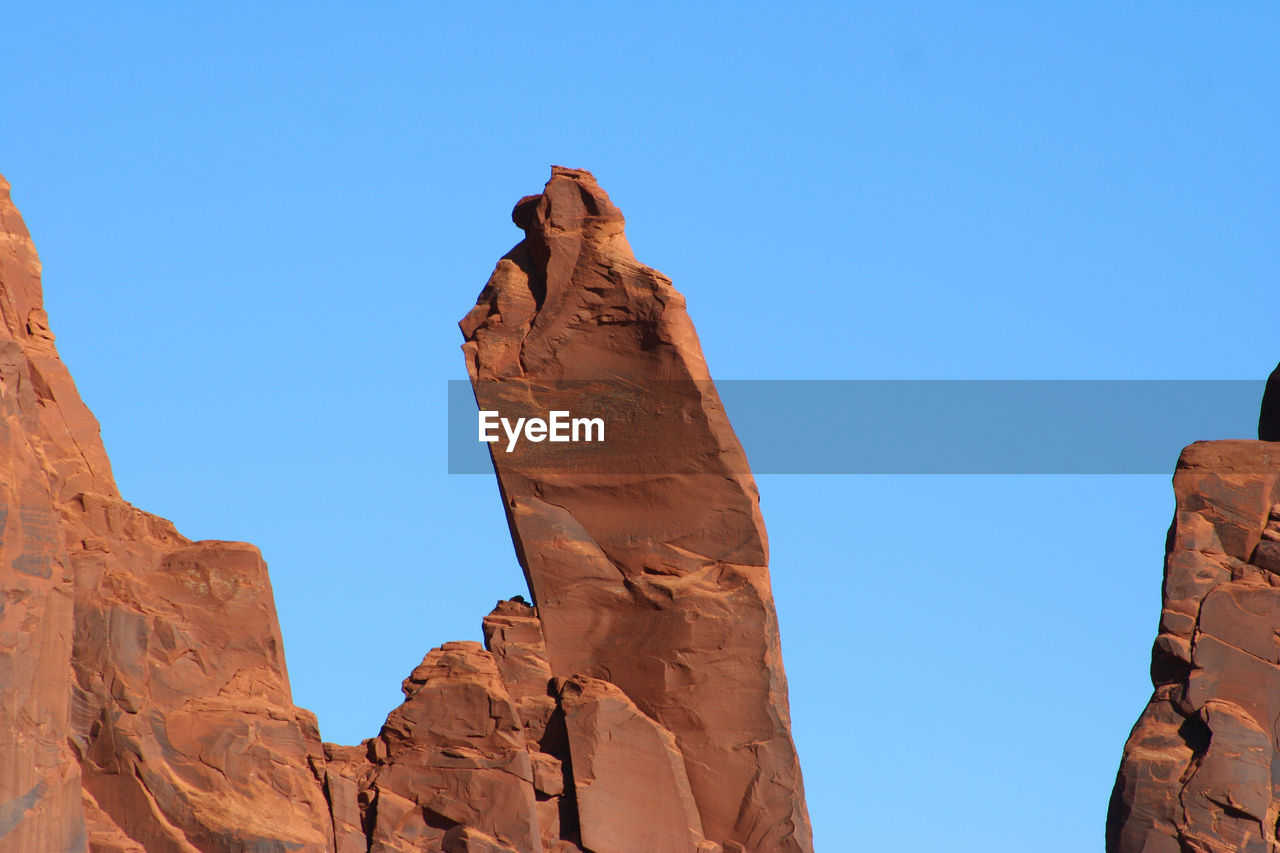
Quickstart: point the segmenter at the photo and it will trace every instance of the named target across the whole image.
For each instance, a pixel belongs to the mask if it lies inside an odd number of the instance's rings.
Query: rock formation
[[[1261,441],[1280,441],[1280,365],[1270,375],[1267,381],[1262,402],[1259,420],[1258,434]]]
[[[118,494],[95,422],[59,359],[42,305],[39,261],[0,178],[0,737],[0,853],[281,851],[501,853],[505,851],[804,851],[812,848],[794,748],[755,487],[712,387],[681,298],[659,274],[638,264],[625,246],[621,216],[586,172],[556,169],[544,194],[520,202],[514,215],[527,238],[503,260],[463,327],[467,362],[480,397],[497,388],[549,387],[562,380],[605,380],[590,399],[608,405],[616,380],[668,382],[651,399],[663,446],[642,452],[633,437],[624,473],[571,464],[575,454],[599,463],[603,449],[573,445],[567,465],[539,452],[494,457],[516,547],[535,602],[502,601],[483,621],[484,643],[453,642],[432,650],[403,683],[405,698],[376,736],[355,747],[322,743],[314,715],[293,705],[267,569],[255,547],[241,543],[186,540],[169,522],[132,507]]]
[[[553,678],[571,681],[577,715],[592,714],[592,724],[572,725],[576,713],[566,709],[580,815],[618,815],[617,822],[583,823],[583,843],[595,850],[693,849],[698,836],[746,850],[804,850],[810,843],[799,768],[790,736],[786,689],[767,569],[767,546],[754,483],[716,395],[683,299],[664,276],[636,262],[623,233],[623,217],[588,172],[556,168],[542,195],[522,199],[512,216],[526,238],[500,262],[475,308],[462,322],[469,373],[486,409],[524,397],[527,411],[553,411],[566,396],[593,405],[630,429],[599,467],[586,472],[549,460],[550,445],[532,445],[524,457],[490,445],[516,546],[540,615]],[[636,815],[661,828],[668,847],[603,842],[635,831],[610,804],[638,784],[667,788],[670,795]],[[595,753],[590,737],[606,724],[650,745],[630,763],[649,777],[622,781],[601,776],[621,773],[626,763]],[[579,764],[590,759],[596,774],[589,784],[580,777]],[[627,396],[639,392],[644,402],[628,407]],[[654,415],[653,423],[633,414],[637,408]],[[647,426],[645,441],[633,440],[640,426]]]
[[[1106,835],[1108,853],[1263,853],[1280,849],[1280,509],[1280,452],[1273,444],[1248,440],[1195,443],[1183,451],[1173,480],[1178,508],[1168,538],[1161,616],[1150,667],[1155,691],[1128,739],[1111,800]]]

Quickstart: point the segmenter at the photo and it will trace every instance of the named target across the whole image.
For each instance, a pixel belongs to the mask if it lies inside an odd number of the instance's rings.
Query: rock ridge
[[[133,507],[118,494],[96,422],[60,360],[42,301],[39,261],[26,228],[0,177],[0,691],[0,853],[218,853],[298,850],[334,853],[647,851],[811,851],[812,845],[789,715],[758,497],[740,447],[717,400],[683,299],[663,276],[636,261],[626,242],[623,217],[588,172],[555,167],[543,193],[520,200],[512,214],[526,238],[500,261],[476,306],[462,322],[465,358],[479,398],[496,385],[576,380],[691,380],[677,401],[684,423],[670,450],[690,457],[692,474],[644,465],[627,474],[591,473],[493,456],[513,540],[535,603],[501,601],[482,621],[483,642],[449,642],[429,651],[401,685],[405,698],[376,735],[355,746],[324,743],[314,714],[294,705],[267,566],[249,543],[187,540],[166,520]]]

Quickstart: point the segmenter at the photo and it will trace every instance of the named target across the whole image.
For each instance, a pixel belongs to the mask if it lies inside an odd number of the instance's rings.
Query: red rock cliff
[[[1197,443],[1184,450],[1173,479],[1178,508],[1168,538],[1161,615],[1150,668],[1155,691],[1127,741],[1109,809],[1106,838],[1108,853],[1266,853],[1280,849],[1280,537],[1280,445],[1262,441],[1219,441]]]
[[[755,487],[711,385],[681,298],[664,278],[633,260],[622,233],[622,217],[586,172],[556,169],[545,192],[516,206],[526,239],[502,261],[464,326],[466,358],[479,394],[503,379],[678,380],[661,404],[679,417],[658,423],[669,442],[622,475],[494,456],[515,542],[537,606],[503,601],[483,622],[484,644],[458,641],[432,650],[402,684],[406,698],[376,736],[355,747],[321,743],[314,716],[292,703],[270,583],[258,550],[244,543],[188,541],[167,521],[134,508],[118,495],[95,422],[57,355],[42,304],[38,259],[0,178],[0,722],[0,853],[310,851],[342,853],[556,851],[808,851],[812,847],[794,747]]]
[[[329,849],[332,836],[327,806],[310,759],[322,755],[314,717],[293,706],[266,566],[255,548],[242,543],[188,541],[169,522],[130,506],[116,489],[97,426],[57,354],[42,303],[39,262],[22,220],[10,202],[8,183],[0,183],[0,543],[0,849],[9,852]]]

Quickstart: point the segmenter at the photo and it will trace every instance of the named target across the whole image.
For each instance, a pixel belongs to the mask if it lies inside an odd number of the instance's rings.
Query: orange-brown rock
[[[0,425],[3,611],[0,615],[0,849],[27,853],[75,851],[325,849],[331,842],[328,811],[310,762],[321,750],[314,717],[292,705],[279,630],[265,565],[254,547],[239,543],[189,542],[166,521],[131,507],[118,494],[94,418],[81,401],[58,355],[42,305],[39,261],[5,184],[0,181]]]
[[[533,743],[541,743],[556,706],[550,687],[552,676],[547,658],[540,622],[533,608],[513,601],[503,601],[483,620],[482,627],[486,646],[493,654],[502,679],[514,703],[528,739]]]
[[[635,260],[624,235],[622,215],[588,172],[556,167],[542,195],[522,199],[512,216],[526,238],[500,261],[476,306],[462,322],[468,370],[482,406],[518,406],[521,414],[570,407],[614,421],[614,439],[598,445],[529,443],[515,453],[490,445],[516,547],[539,613],[552,675],[563,680],[584,677],[610,682],[654,726],[673,735],[696,807],[689,824],[726,849],[797,851],[812,849],[800,771],[790,734],[787,694],[767,565],[767,544],[755,484],[710,379],[684,300],[665,277]],[[605,761],[592,779],[595,790],[639,793],[637,779],[611,779],[621,765]],[[594,749],[575,740],[569,729],[573,764]],[[592,834],[584,811],[583,842]]]
[[[811,848],[794,750],[754,486],[710,384],[678,384],[674,399],[657,400],[658,436],[694,470],[676,478],[635,471],[623,478],[590,472],[519,475],[499,466],[516,540],[539,606],[503,601],[482,621],[485,643],[453,642],[432,650],[402,684],[405,698],[377,735],[354,747],[322,743],[316,718],[293,705],[270,582],[261,554],[247,543],[186,540],[169,522],[128,505],[116,489],[97,426],[58,357],[42,304],[38,262],[25,228],[0,180],[0,680],[0,853],[222,853],[292,851],[339,853],[569,853],[641,850],[806,850]],[[489,291],[511,323],[521,316],[551,333],[502,337],[504,318],[486,315],[479,324],[509,351],[468,344],[473,369],[491,359],[559,372],[559,358],[605,366],[612,376],[708,379],[681,299],[660,276],[628,259],[619,216],[585,173],[557,170],[541,201],[523,201],[516,213],[545,242],[513,252],[551,287],[542,297],[517,287],[519,267],[504,260]],[[590,291],[606,301],[609,323],[583,322],[581,298]],[[597,290],[596,269],[615,285]]]
[[[369,786],[376,792],[372,840],[398,850],[395,840],[406,838],[406,820],[415,821],[412,836],[417,844],[443,845],[445,833],[455,827],[471,827],[516,850],[538,850],[542,838],[528,747],[515,706],[501,680],[492,654],[474,642],[453,642],[430,652],[404,683],[407,701],[389,716],[375,751],[376,764]],[[415,804],[409,817],[397,816],[384,828],[387,798]]]
[[[559,694],[564,712],[574,774],[574,784],[584,846],[596,853],[646,853],[657,850],[690,853],[705,849],[701,821],[689,785],[683,758],[671,733],[639,711],[622,690],[606,681],[578,676],[565,682]]]
[[[1177,506],[1166,555],[1162,612],[1150,668],[1155,691],[1128,739],[1112,797],[1107,824],[1108,853],[1263,853],[1277,849],[1280,806],[1280,620],[1280,452],[1275,444],[1258,441],[1220,441],[1194,444],[1184,450],[1173,479]]]
[[[77,440],[86,442],[92,454],[97,435],[77,397],[66,407],[78,416],[61,423],[57,416],[58,399],[66,400],[69,378],[59,367],[43,309],[39,280],[40,266],[26,228],[10,201],[8,184],[0,179],[0,415],[0,559],[5,585],[0,597],[0,839],[9,850],[65,850],[83,847],[86,829],[81,803],[81,779],[78,758],[68,741],[75,590],[69,548],[62,530],[61,508],[68,488],[55,469],[91,490],[114,494],[115,488],[104,454],[92,457],[75,452]]]

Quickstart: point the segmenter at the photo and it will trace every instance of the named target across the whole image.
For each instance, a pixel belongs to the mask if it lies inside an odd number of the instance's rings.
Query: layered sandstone
[[[0,853],[279,851],[501,853],[505,851],[783,851],[811,849],[768,580],[764,531],[745,459],[714,395],[683,301],[660,275],[637,263],[626,248],[621,216],[587,173],[556,169],[543,195],[522,201],[515,214],[527,238],[501,262],[464,327],[467,361],[478,391],[552,379],[667,381],[642,395],[659,428],[636,432],[666,443],[655,451],[622,454],[628,473],[604,472],[535,454],[518,465],[494,457],[516,545],[536,603],[502,602],[483,621],[484,644],[456,641],[431,650],[403,683],[405,698],[377,735],[354,747],[322,743],[314,715],[293,705],[268,572],[257,550],[245,543],[187,541],[167,521],[132,507],[118,495],[94,419],[59,360],[42,306],[39,260],[0,179],[0,737]],[[605,383],[589,399],[609,403],[615,387]]]
[[[1107,823],[1108,853],[1267,853],[1280,847],[1280,445],[1262,441],[1219,441],[1197,443],[1183,450],[1173,481],[1178,506],[1168,539],[1161,616],[1150,667],[1155,691],[1129,737],[1113,792]]]

